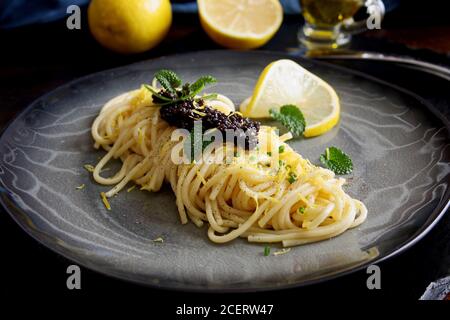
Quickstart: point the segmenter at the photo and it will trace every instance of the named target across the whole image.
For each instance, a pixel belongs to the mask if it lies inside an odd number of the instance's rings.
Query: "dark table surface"
[[[42,94],[72,79],[94,72],[168,54],[209,49],[220,49],[202,33],[196,15],[176,15],[169,35],[159,47],[144,54],[129,56],[120,56],[102,49],[91,37],[85,24],[80,31],[67,31],[64,20],[44,26],[34,26],[16,30],[0,31],[0,127],[4,126],[15,114]],[[403,299],[418,300],[429,283],[450,273],[450,215],[448,211],[435,228],[412,248],[380,264],[382,290],[368,290],[366,285],[367,275],[364,270],[333,280],[308,287],[263,293],[225,295],[197,294],[151,289],[111,278],[86,269],[82,269],[82,293],[103,294],[143,294],[156,303],[168,304],[170,310],[183,303],[191,304],[200,301],[212,303],[244,303],[253,302],[274,304],[280,309],[293,307],[287,305],[284,298],[294,296],[300,301],[310,299],[339,299],[343,298],[393,300]],[[3,252],[0,267],[2,278],[1,291],[34,294],[44,290],[55,294],[66,293],[66,269],[72,262],[47,249],[25,234],[1,207],[0,212],[0,240]],[[394,65],[390,66],[383,65],[378,68],[368,67],[367,62],[329,61],[371,73],[380,78],[391,75],[389,81],[405,87],[413,87],[416,92],[430,101],[449,117],[450,93],[448,82],[436,79],[432,76],[424,74],[417,76],[417,72]],[[448,64],[448,57],[429,50],[412,49],[372,33],[355,37],[353,47],[399,54],[406,54],[443,65]],[[286,18],[281,29],[273,40],[262,49],[289,52],[299,52],[296,36],[301,20],[292,16]]]

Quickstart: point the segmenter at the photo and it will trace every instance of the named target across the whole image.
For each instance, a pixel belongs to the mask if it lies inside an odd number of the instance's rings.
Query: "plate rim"
[[[297,280],[291,283],[268,283],[264,285],[249,285],[245,287],[236,287],[232,285],[222,285],[215,287],[210,287],[202,285],[194,285],[177,281],[164,282],[160,284],[147,282],[137,278],[133,274],[117,268],[104,268],[94,263],[89,264],[89,261],[85,255],[68,251],[63,247],[57,244],[54,236],[49,240],[38,236],[41,230],[34,229],[19,219],[18,214],[12,211],[16,211],[25,216],[30,214],[15,201],[13,196],[0,179],[0,203],[4,209],[23,231],[46,248],[83,267],[113,278],[153,288],[187,292],[213,292],[218,293],[271,291],[309,286],[342,277],[359,271],[373,264],[377,264],[393,257],[407,250],[413,246],[432,230],[435,226],[448,211],[450,206],[450,187],[447,188],[442,198],[420,228],[406,240],[399,244],[387,254],[362,263],[356,266],[352,266],[306,280]],[[306,57],[277,51],[231,51],[219,49],[170,54],[148,59],[117,67],[98,71],[72,80],[62,84],[35,99],[13,117],[0,131],[0,144],[4,143],[6,133],[30,110],[34,108],[37,101],[44,100],[58,90],[107,72],[113,72],[148,63],[180,56],[225,54],[234,55],[262,55],[293,59],[295,61],[307,61],[311,63],[358,76],[401,92],[417,100],[443,124],[450,134],[450,121],[429,102],[417,94],[397,85],[362,72],[321,60],[320,61]]]

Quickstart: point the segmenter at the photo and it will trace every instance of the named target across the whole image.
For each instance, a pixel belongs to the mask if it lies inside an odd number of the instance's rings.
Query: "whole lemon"
[[[97,41],[105,47],[120,53],[138,53],[146,51],[154,47],[161,42],[169,30],[172,20],[172,14],[170,0],[92,0],[88,9],[88,21],[91,32]]]

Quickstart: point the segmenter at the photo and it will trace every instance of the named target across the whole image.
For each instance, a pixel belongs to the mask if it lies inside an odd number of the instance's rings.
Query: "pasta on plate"
[[[259,148],[252,150],[237,150],[225,143],[208,151],[207,147],[202,161],[178,164],[171,159],[173,149],[181,142],[170,139],[176,127],[170,125],[160,117],[159,106],[153,104],[151,95],[145,88],[122,94],[106,103],[92,125],[92,134],[96,148],[103,148],[107,153],[93,169],[93,177],[98,184],[114,186],[104,196],[110,197],[118,193],[130,182],[134,182],[144,190],[158,192],[165,183],[169,183],[175,195],[181,223],[186,224],[190,220],[198,226],[208,223],[208,238],[215,243],[225,243],[242,236],[251,242],[274,243],[279,242],[286,247],[305,244],[331,238],[359,225],[366,219],[367,209],[361,201],[352,198],[342,189],[346,179],[336,177],[332,171],[315,166],[292,149],[285,141],[290,138],[289,134],[279,136],[272,127],[261,126],[258,136]],[[234,110],[231,100],[224,96],[219,95],[207,103],[213,108]],[[102,177],[101,170],[113,159],[120,159],[122,163],[120,170],[110,177]]]

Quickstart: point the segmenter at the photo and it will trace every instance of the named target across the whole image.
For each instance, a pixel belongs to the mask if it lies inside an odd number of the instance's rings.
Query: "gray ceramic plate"
[[[250,94],[260,71],[270,62],[287,56],[273,53],[216,51],[173,56],[144,62],[88,76],[65,85],[37,100],[15,119],[0,138],[0,165],[1,201],[7,210],[22,228],[36,239],[53,250],[84,266],[112,276],[159,287],[198,290],[247,290],[270,289],[306,284],[347,273],[392,255],[409,246],[434,225],[448,204],[450,167],[449,125],[417,97],[405,91],[348,70],[309,60],[295,59],[301,64],[333,85],[342,100],[342,119],[337,127],[321,137],[292,141],[291,145],[315,164],[326,146],[337,145],[353,157],[355,170],[349,177],[348,193],[365,202],[369,210],[368,219],[363,225],[331,240],[295,248],[286,255],[263,257],[263,245],[251,244],[242,239],[223,245],[215,245],[208,240],[205,228],[199,229],[192,224],[180,225],[173,196],[168,188],[158,193],[134,191],[129,193],[123,192],[112,200],[112,211],[106,211],[98,195],[107,189],[93,182],[84,168],[83,164],[95,164],[102,152],[93,150],[90,134],[90,125],[104,103],[112,97],[151,81],[154,71],[161,68],[174,69],[188,82],[202,74],[212,74],[220,81],[213,90],[228,95],[237,105]],[[164,243],[155,243],[151,240],[161,236],[165,239]],[[81,184],[87,185],[83,191],[74,189]]]

